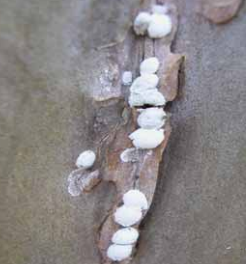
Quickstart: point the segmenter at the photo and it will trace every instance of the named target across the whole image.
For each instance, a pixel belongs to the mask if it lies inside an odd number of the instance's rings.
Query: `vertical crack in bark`
[[[130,108],[127,106],[121,110],[123,117],[121,123],[116,125],[112,128],[103,136],[99,135],[95,142],[100,142],[97,153],[100,173],[102,180],[113,182],[117,190],[117,195],[114,206],[102,222],[98,231],[98,247],[100,251],[102,259],[102,263],[107,264],[113,263],[107,257],[106,253],[111,241],[112,235],[121,227],[115,223],[113,215],[117,207],[122,204],[122,197],[124,193],[131,189],[137,189],[144,193],[150,206],[155,191],[159,168],[159,164],[162,159],[162,155],[168,141],[171,131],[169,119],[166,121],[164,129],[165,137],[164,141],[156,149],[148,150],[137,150],[137,161],[131,162],[122,162],[120,156],[123,151],[132,147],[132,143],[128,136],[137,128],[137,119],[138,115],[137,108]],[[166,100],[170,101],[174,100],[177,94],[178,84],[178,76],[179,70],[183,57],[181,54],[174,54],[169,50],[177,30],[178,16],[176,7],[169,1],[167,4],[169,12],[173,25],[172,32],[166,38],[155,40],[145,37],[136,37],[131,30],[127,35],[125,41],[116,46],[110,47],[108,51],[113,59],[113,65],[117,60],[120,71],[115,84],[122,87],[113,87],[117,90],[121,89],[123,97],[128,98],[129,90],[122,86],[120,80],[124,70],[131,70],[134,74],[139,73],[139,65],[143,59],[154,56],[158,58],[160,65],[158,76],[160,78],[159,91],[164,95]],[[103,103],[103,107],[107,108],[110,104],[110,98],[108,101],[110,90],[107,93],[107,100]],[[130,259],[120,262],[125,264],[130,262]],[[147,214],[148,210],[143,212],[143,218]],[[133,226],[138,229],[140,223]],[[156,1],[149,1],[153,5]],[[102,104],[101,97],[98,103]],[[142,6],[141,10],[145,9]],[[114,96],[114,91],[111,92]]]

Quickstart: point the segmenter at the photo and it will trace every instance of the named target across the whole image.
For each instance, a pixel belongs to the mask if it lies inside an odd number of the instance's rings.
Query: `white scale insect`
[[[76,166],[78,167],[82,167],[87,169],[92,167],[93,166],[96,159],[96,156],[94,152],[90,150],[85,150],[87,151],[82,152],[78,157],[76,161]]]

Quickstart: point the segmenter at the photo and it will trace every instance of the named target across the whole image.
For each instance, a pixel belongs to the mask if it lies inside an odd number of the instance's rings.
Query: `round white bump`
[[[128,245],[136,243],[137,240],[139,236],[137,229],[129,227],[130,228],[124,228],[120,229],[114,233],[113,238],[112,236],[112,241],[114,244],[123,245]]]
[[[132,72],[130,71],[125,71],[122,76],[122,81],[123,85],[127,85],[126,86],[131,84],[132,82],[132,77],[133,79]]]
[[[114,218],[116,223],[120,224],[121,226],[128,227],[133,225],[140,221],[142,217],[142,213],[140,209],[135,207],[129,207],[124,205],[120,207],[119,207],[114,214]]]
[[[137,121],[139,126],[142,128],[149,129],[160,129],[165,124],[165,120],[166,114],[162,108],[152,107],[154,108],[148,108],[143,110],[138,117]]]
[[[159,60],[155,57],[151,57],[146,59],[140,64],[140,73],[143,74],[153,74],[158,71],[159,65]]]
[[[120,245],[112,244],[114,245],[110,245],[107,251],[107,257],[112,260],[115,261],[121,261],[130,257],[133,248],[132,245]]]
[[[79,167],[90,168],[93,166],[96,159],[96,156],[94,152],[90,150],[85,150],[87,151],[82,152],[79,156],[76,161],[76,166]]]
[[[148,28],[148,33],[150,38],[161,38],[166,36],[171,33],[172,28],[172,24],[171,20],[169,16],[164,14],[153,14],[151,17],[151,21]]]
[[[130,88],[130,91],[133,92],[141,92],[145,90],[152,89],[156,88],[157,84],[158,84],[159,80],[158,76],[155,74],[143,74],[135,79],[132,84]]]
[[[134,146],[139,149],[153,149],[160,145],[163,141],[165,137],[164,138],[164,133],[163,129],[158,130],[152,129],[146,129],[140,128],[129,135],[130,140],[131,139]]]
[[[154,89],[146,90],[144,90],[140,92],[131,92],[130,96],[129,97],[129,104],[131,107],[136,106],[142,106],[146,105],[157,106],[161,106],[165,105],[166,101],[164,96],[155,88]]]
[[[137,16],[134,21],[134,25],[133,25],[135,33],[138,35],[144,35],[148,27],[151,20],[151,15],[149,13],[145,12],[140,12]]]
[[[147,210],[148,208],[148,203],[145,194],[138,190],[134,189],[133,189],[131,190],[130,190],[126,193],[123,196],[123,201],[125,206],[136,207],[137,207],[143,210]]]

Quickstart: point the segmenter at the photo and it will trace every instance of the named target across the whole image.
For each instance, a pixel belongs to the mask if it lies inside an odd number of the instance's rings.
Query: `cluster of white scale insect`
[[[159,92],[157,87],[159,80],[157,74],[160,64],[156,57],[151,57],[145,59],[140,65],[140,76],[134,80],[130,88],[129,105],[132,107],[151,106],[148,108],[140,110],[141,112],[138,118],[138,125],[141,127],[128,136],[132,141],[133,144],[136,149],[153,149],[159,146],[164,141],[164,130],[160,128],[163,127],[165,123],[165,119],[166,115],[162,107],[165,105],[166,101],[162,93]],[[166,36],[171,33],[172,27],[172,22],[170,17],[166,14],[168,10],[166,6],[156,5],[152,7],[152,13],[140,12],[137,16],[134,22],[134,29],[137,35],[143,35],[148,32],[149,37],[154,38],[161,38]]]
[[[166,101],[163,95],[159,92],[157,88],[159,80],[157,74],[160,65],[159,60],[155,57],[151,57],[144,60],[140,65],[140,75],[132,83],[132,75],[128,72],[123,73],[122,79],[123,85],[130,85],[129,105],[132,107],[148,106],[148,108],[142,109],[138,109],[139,114],[137,119],[138,129],[129,135],[135,148],[130,148],[123,151],[120,156],[122,162],[132,162],[134,159],[135,151],[139,149],[154,149],[162,143],[165,137],[163,127],[165,123],[166,114],[163,109]],[[129,191],[123,195],[123,205],[117,208],[114,214],[114,221],[118,224],[123,227],[114,233],[111,240],[112,244],[108,247],[107,254],[108,258],[114,261],[121,261],[130,257],[132,253],[133,247],[139,236],[138,230],[132,227],[140,222],[143,216],[143,211],[148,209],[148,203],[145,194],[135,189]],[[172,31],[172,23],[170,17],[166,14],[167,10],[166,6],[155,5],[152,9],[152,14],[145,12],[139,13],[134,22],[134,30],[137,35],[145,35],[147,31],[149,37],[154,38],[161,38],[166,36]]]
[[[121,261],[127,258],[129,258],[132,252],[134,244],[136,243],[139,236],[138,230],[132,226],[136,224],[141,220],[143,215],[143,211],[148,209],[148,204],[147,200],[145,196],[140,190],[132,189],[123,195],[123,205],[117,208],[114,214],[114,221],[118,224],[123,227],[116,231],[113,235],[111,239],[112,244],[108,247],[107,254],[108,258],[114,261]]]
[[[137,121],[140,128],[133,132],[129,136],[135,148],[140,149],[153,149],[159,146],[163,142],[164,138],[164,130],[160,128],[163,127],[165,123],[165,119],[166,115],[162,107],[165,105],[166,101],[163,95],[158,91],[157,87],[159,79],[156,73],[158,71],[160,63],[156,57],[151,57],[144,60],[140,65],[140,73],[141,75],[134,80],[130,88],[129,105],[132,107],[140,107],[145,105],[152,106],[145,109],[139,109],[140,113]]]
[[[166,101],[163,95],[158,91],[157,87],[159,80],[157,74],[160,64],[156,57],[151,57],[144,60],[140,65],[140,75],[132,83],[132,73],[129,71],[124,72],[122,78],[123,85],[131,85],[130,89],[129,104],[132,107],[139,107],[148,105],[150,107],[143,109],[138,109],[139,115],[137,121],[139,128],[128,136],[132,141],[134,148],[130,148],[123,151],[120,157],[122,162],[130,162],[134,160],[136,150],[141,149],[153,149],[159,146],[164,139],[164,131],[162,128],[165,123],[165,119],[166,115],[163,109]],[[114,233],[111,239],[112,244],[108,247],[107,254],[108,258],[114,261],[121,261],[130,257],[134,246],[138,239],[139,233],[137,229],[132,227],[140,222],[143,216],[143,212],[148,209],[148,203],[145,194],[138,190],[134,189],[127,191],[123,196],[123,205],[116,209],[113,216],[115,222],[122,227]],[[152,8],[152,13],[142,12],[138,14],[134,22],[134,30],[137,35],[144,35],[147,33],[150,38],[161,38],[166,36],[171,33],[172,27],[172,22],[170,18],[167,14],[167,6],[155,5]],[[81,153],[77,159],[76,164],[78,168],[90,169],[94,165],[96,158],[95,152],[88,150]],[[75,180],[72,173],[68,178],[69,184],[69,191],[71,195],[76,196],[80,194],[81,188],[75,185]],[[97,177],[97,171],[95,171],[95,177]]]
[[[169,16],[166,14],[168,10],[166,6],[156,5],[152,7],[152,13],[144,12],[140,12],[135,19],[134,24],[134,30],[137,35],[145,35],[147,31],[149,37],[152,38],[161,38],[166,36],[171,33],[172,27],[172,22]]]

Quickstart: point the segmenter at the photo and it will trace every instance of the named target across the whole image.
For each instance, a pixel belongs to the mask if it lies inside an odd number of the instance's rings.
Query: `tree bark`
[[[98,226],[112,206],[116,195],[114,187],[106,183],[100,185],[92,192],[73,199],[67,192],[67,174],[75,168],[74,161],[80,152],[95,145],[94,138],[109,131],[120,120],[123,101],[113,100],[107,111],[94,99],[107,98],[107,89],[118,70],[118,63],[108,68],[114,57],[108,48],[124,40],[134,16],[142,1],[126,1],[58,0],[54,1],[42,0],[0,0],[0,81],[0,184],[1,206],[0,223],[0,263],[9,264],[95,264],[100,263],[99,253],[95,243]],[[141,234],[136,255],[132,263],[151,264],[163,263],[180,264],[200,263],[241,264],[246,262],[246,236],[245,232],[246,214],[246,181],[245,177],[246,165],[246,99],[245,78],[246,64],[245,5],[231,22],[220,26],[212,24],[197,12],[197,0],[176,0],[180,22],[175,42],[171,50],[176,53],[185,53],[186,59],[177,100],[170,105],[172,132],[161,167],[153,204],[141,227]],[[125,66],[130,69],[135,66],[130,55]],[[107,79],[100,79],[106,70],[109,74]],[[121,93],[115,90],[115,98]]]

